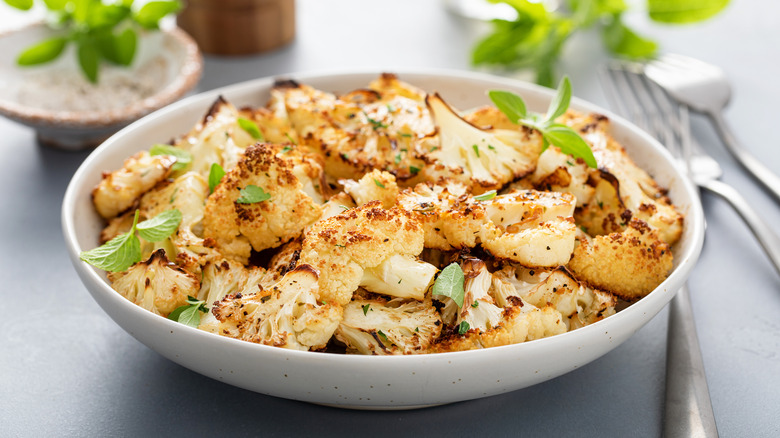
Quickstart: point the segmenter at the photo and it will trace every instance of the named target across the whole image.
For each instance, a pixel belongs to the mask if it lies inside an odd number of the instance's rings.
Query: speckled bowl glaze
[[[105,111],[75,111],[42,109],[20,103],[16,96],[16,91],[31,74],[42,69],[53,68],[51,64],[23,68],[16,65],[16,59],[22,49],[51,35],[52,30],[40,24],[35,24],[0,35],[0,114],[34,129],[41,143],[65,149],[80,150],[94,147],[130,123],[179,99],[195,87],[200,78],[202,70],[202,58],[198,47],[189,35],[177,28],[145,34],[139,42],[137,58],[154,51],[161,50],[168,64],[164,73],[165,77],[164,84],[156,93],[122,108]],[[70,68],[77,68],[73,53],[65,53],[54,64],[66,65]]]
[[[262,105],[267,101],[274,77],[234,85],[191,97],[145,117],[114,135],[89,156],[75,174],[65,194],[62,212],[62,225],[70,257],[84,284],[105,312],[135,338],[174,362],[219,381],[268,395],[342,407],[366,409],[407,409],[485,397],[519,389],[554,378],[584,365],[605,354],[627,340],[665,306],[684,282],[695,264],[703,242],[703,214],[696,190],[675,166],[672,157],[660,144],[631,124],[593,105],[574,99],[573,108],[604,113],[612,119],[612,133],[626,148],[631,156],[669,190],[669,195],[687,217],[682,239],[674,248],[676,257],[674,271],[660,286],[640,301],[608,318],[572,332],[519,344],[480,350],[438,354],[385,357],[295,351],[250,343],[203,332],[153,314],[133,304],[110,288],[104,273],[78,260],[79,251],[96,247],[103,224],[91,204],[90,191],[100,181],[102,171],[119,168],[125,158],[154,143],[162,142],[189,130],[206,112],[219,94],[238,106]],[[503,88],[523,95],[530,110],[544,112],[554,91],[531,84],[476,73],[427,71],[396,71],[400,78],[428,91],[437,91],[456,108],[465,109],[489,103],[485,90]],[[293,74],[284,76],[325,90],[343,92],[364,86],[380,72]]]

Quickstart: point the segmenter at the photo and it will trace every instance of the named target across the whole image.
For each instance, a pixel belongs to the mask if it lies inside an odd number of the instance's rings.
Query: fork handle
[[[698,181],[699,186],[704,188],[728,201],[735,210],[744,220],[770,259],[779,275],[780,273],[780,239],[766,223],[760,217],[758,213],[735,188],[718,180],[711,180],[709,181]]]
[[[728,150],[745,169],[772,194],[776,202],[780,203],[780,178],[773,172],[752,155],[742,146],[733,133],[721,112],[708,112],[707,114],[714,125]]]
[[[688,438],[692,437],[711,438],[718,437],[718,433],[709,392],[692,310],[690,295],[686,284],[677,293],[670,303],[668,325],[664,425],[664,438]]]

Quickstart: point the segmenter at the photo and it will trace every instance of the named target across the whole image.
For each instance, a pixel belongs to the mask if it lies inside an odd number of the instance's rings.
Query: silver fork
[[[664,437],[717,437],[718,433],[711,402],[692,311],[689,291],[686,283],[678,292],[670,304],[667,340],[666,387],[664,418]],[[679,158],[689,171],[694,167],[687,164],[692,162],[681,157],[691,155],[690,151],[686,153],[680,145],[691,136],[683,129],[685,113],[679,114],[668,100],[661,99],[662,95],[658,88],[648,87],[647,81],[641,74],[641,65],[615,62],[599,72],[599,77],[611,106],[618,112],[623,114],[668,147],[674,156]]]
[[[674,156],[678,157],[686,169],[689,176],[698,186],[718,195],[730,204],[746,223],[771,261],[776,270],[780,275],[780,239],[742,195],[734,188],[718,179],[722,176],[722,170],[718,162],[706,153],[691,136],[688,109],[686,105],[676,105],[658,85],[647,78],[645,68],[642,64],[616,61],[609,65],[602,77],[611,79],[602,81],[608,99],[616,109],[626,115],[668,147]]]
[[[644,70],[645,74],[669,93],[674,99],[696,111],[706,114],[715,126],[726,148],[749,173],[758,181],[780,202],[780,178],[749,153],[739,142],[721,113],[731,98],[731,88],[724,72],[718,67],[696,59],[674,54],[665,54],[646,64]]]

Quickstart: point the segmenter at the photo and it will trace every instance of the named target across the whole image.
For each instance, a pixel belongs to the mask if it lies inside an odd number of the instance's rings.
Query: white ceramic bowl
[[[670,155],[660,144],[631,124],[595,106],[575,99],[572,106],[581,110],[601,112],[612,118],[612,134],[625,146],[632,157],[670,190],[669,195],[687,217],[681,241],[675,246],[675,268],[667,280],[642,300],[610,317],[589,326],[560,335],[525,343],[482,350],[439,354],[391,357],[345,355],[295,351],[230,339],[197,330],[155,315],[133,304],[111,289],[103,273],[78,260],[79,251],[96,247],[103,224],[91,205],[90,192],[100,179],[102,171],[119,168],[124,159],[141,149],[188,131],[204,114],[219,94],[236,105],[264,105],[274,78],[265,78],[231,86],[194,96],[149,115],[114,135],[89,156],[75,174],[64,197],[62,223],[69,254],[79,275],[94,298],[111,318],[138,340],[171,360],[199,373],[227,383],[264,394],[317,403],[367,409],[404,409],[484,397],[526,387],[567,373],[605,354],[625,341],[663,308],[684,282],[698,258],[703,240],[703,214],[695,188],[677,170]],[[512,89],[523,96],[531,110],[544,112],[553,94],[551,90],[534,85],[475,73],[444,71],[397,71],[401,78],[428,91],[439,91],[446,100],[461,110],[487,103],[486,89]],[[299,81],[325,90],[344,92],[364,86],[380,72],[288,75]]]
[[[27,101],[19,96],[26,85],[35,84],[36,76],[49,71],[56,75],[62,72],[79,74],[72,43],[55,62],[32,67],[20,67],[16,65],[16,58],[23,49],[52,35],[52,30],[40,24],[35,24],[0,34],[0,114],[34,129],[41,143],[65,149],[82,149],[94,147],[130,123],[179,99],[194,88],[200,78],[202,70],[202,59],[198,47],[189,35],[176,27],[159,32],[145,32],[141,34],[135,59],[132,65],[126,68],[107,65],[101,67],[101,77],[108,73],[132,77],[138,71],[148,67],[144,63],[159,53],[161,58],[156,63],[155,90],[153,94],[123,106],[107,110],[55,109],[49,101],[44,105]],[[67,88],[75,88],[72,83],[67,83]]]

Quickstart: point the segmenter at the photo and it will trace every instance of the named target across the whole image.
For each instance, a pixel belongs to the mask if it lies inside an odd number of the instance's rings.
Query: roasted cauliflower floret
[[[478,329],[470,329],[464,333],[459,333],[458,326],[442,334],[428,352],[434,353],[458,351],[477,349],[520,343],[559,334],[566,332],[566,327],[559,312],[549,306],[540,309],[513,296],[509,298],[508,305],[504,308],[501,323],[485,332]]]
[[[251,294],[256,293],[277,282],[273,275],[261,267],[247,267],[234,261],[224,259],[219,261],[209,262],[202,269],[201,287],[197,297],[200,300],[205,301],[206,308],[211,309],[215,303],[219,302],[227,296],[239,293],[244,294]],[[218,333],[219,322],[211,312],[202,315],[199,329],[214,333]]]
[[[225,255],[246,264],[252,248],[257,251],[276,247],[299,236],[305,228],[321,217],[322,208],[315,198],[324,185],[321,165],[317,160],[304,154],[296,147],[285,151],[281,145],[267,144],[258,144],[247,149],[244,158],[224,176],[206,202],[203,224],[203,234],[206,239],[213,239],[217,249]],[[240,193],[251,186],[264,192],[267,196],[248,200]]]
[[[364,270],[359,286],[373,292],[400,298],[408,298],[418,300],[423,300],[426,292],[437,272],[436,267],[409,255],[394,254],[387,258],[375,267],[369,267]]]
[[[531,190],[511,192],[494,198],[484,202],[488,221],[482,228],[480,238],[483,248],[496,257],[511,260],[530,267],[552,267],[567,264],[572,252],[577,228],[572,217],[576,201],[572,195],[565,193],[542,192]]]
[[[468,186],[473,193],[477,194],[493,189],[499,189],[509,182],[532,172],[542,147],[541,136],[536,132],[517,126],[513,129],[481,129],[466,121],[444,102],[438,94],[427,96],[426,101],[433,116],[438,130],[438,138],[430,140],[430,148],[422,147],[423,155],[426,165],[421,172],[422,177],[428,181],[439,182],[446,179],[454,179]]]
[[[579,243],[574,250],[568,267],[575,277],[594,287],[610,292],[628,301],[634,301],[646,295],[658,286],[667,276],[672,267],[673,258],[670,247],[660,237],[659,233],[638,219],[632,219],[626,231],[591,238],[583,233],[579,234]]]
[[[397,258],[388,262],[400,266],[412,264],[423,248],[423,230],[409,213],[399,208],[386,209],[382,208],[380,201],[372,201],[361,206],[347,210],[336,216],[316,222],[305,234],[299,262],[309,264],[319,271],[320,279],[320,293],[323,300],[345,305],[351,300],[353,293],[363,281],[365,269],[376,268],[392,256],[396,255],[408,258],[409,263],[399,263]],[[396,274],[382,273],[381,277],[385,279],[394,278],[404,279],[412,273],[420,273],[420,269]],[[395,289],[404,289],[406,285],[402,283],[393,285]],[[429,281],[416,279],[415,284]],[[390,293],[386,290],[382,293]]]
[[[579,132],[584,139],[590,144],[599,166],[599,172],[593,171],[593,178],[600,183],[591,201],[577,214],[577,221],[587,229],[589,234],[607,234],[625,229],[631,217],[640,219],[656,230],[663,241],[671,245],[679,239],[682,233],[683,217],[672,205],[665,192],[646,171],[638,167],[628,155],[623,147],[608,134],[609,121],[606,117],[595,114],[584,115],[571,111],[564,116],[566,123]]]
[[[333,303],[324,303],[319,301],[318,286],[318,277],[316,271],[310,265],[300,265],[287,274],[277,283],[268,289],[248,294],[241,293],[229,296],[214,305],[211,311],[219,322],[217,330],[222,335],[252,342],[286,348],[301,350],[315,350],[324,348],[338,326],[343,314],[342,307]]]
[[[568,330],[576,329],[595,322],[615,313],[616,298],[612,295],[602,291],[591,288],[575,279],[563,268],[548,271],[536,272],[520,266],[515,267],[507,264],[503,269],[494,273],[491,294],[499,304],[507,302],[511,296],[520,297],[526,302],[540,308],[551,306],[561,314]]]
[[[488,293],[492,283],[492,276],[483,261],[475,258],[467,258],[459,262],[464,275],[464,297],[462,307],[458,307],[457,303],[452,298],[435,295],[433,296],[445,304],[442,310],[442,317],[444,322],[451,326],[460,326],[465,322],[464,327],[472,328],[485,331],[498,325],[502,319],[503,309],[495,305],[493,298]]]
[[[335,178],[358,179],[375,168],[393,173],[400,181],[414,178],[422,165],[415,152],[416,138],[433,134],[435,130],[427,109],[423,103],[405,96],[396,89],[390,90],[385,97],[380,91],[365,89],[357,90],[339,97],[292,81],[278,82],[272,91],[272,100],[269,105],[278,109],[283,107],[292,125],[298,133],[302,143],[323,157],[327,173]]]
[[[468,189],[465,185],[451,181],[446,184],[436,185],[429,183],[421,183],[412,188],[406,189],[398,196],[398,205],[413,214],[423,227],[425,239],[425,247],[448,251],[474,247],[478,244],[480,231],[486,220],[484,209],[469,196]]]
[[[364,175],[359,181],[349,180],[341,180],[339,181],[344,187],[345,192],[349,194],[354,200],[357,205],[362,205],[373,200],[380,200],[384,208],[389,208],[395,205],[399,190],[394,176],[387,172],[380,171],[376,169]]]
[[[159,182],[167,178],[171,171],[171,167],[176,161],[174,157],[163,155],[150,156],[145,150],[124,161],[122,168],[113,172],[104,174],[102,179],[92,192],[92,199],[96,209],[101,216],[106,219],[112,219],[132,206],[142,194],[153,187]]]
[[[219,164],[226,170],[232,169],[241,158],[245,149],[259,141],[275,143],[297,142],[297,135],[285,118],[278,117],[270,110],[264,108],[239,110],[220,96],[213,104],[202,120],[187,134],[178,139],[175,143],[177,147],[187,151],[192,155],[192,161],[187,170],[196,172],[207,178],[213,163]],[[241,126],[238,119],[247,119],[256,125],[260,136],[256,137]]]
[[[197,296],[201,284],[195,276],[167,259],[164,250],[160,249],[152,254],[149,259],[135,264],[125,271],[121,272],[108,272],[108,278],[113,288],[130,301],[158,315],[166,316],[178,307],[186,304],[188,296]]]
[[[430,301],[411,301],[393,300],[389,302],[377,299],[371,300],[356,300],[347,304],[344,309],[344,316],[335,333],[336,339],[345,344],[348,352],[356,352],[361,354],[374,355],[407,354],[424,353],[439,335],[441,330],[441,322],[437,311]]]
[[[160,248],[166,249],[168,257],[175,260],[177,264],[196,274],[200,273],[200,267],[209,261],[223,258],[220,254],[204,241],[202,228],[206,199],[209,193],[208,184],[202,176],[194,172],[187,172],[171,182],[163,182],[142,196],[139,208],[141,218],[146,219],[154,217],[166,210],[174,208],[179,210],[182,215],[182,219],[177,230],[168,238],[158,243],[143,243],[144,251],[151,251]]]
[[[412,189],[407,189],[399,195],[398,205],[411,212],[420,221],[425,233],[425,247],[446,250],[474,247],[481,244],[484,249],[497,257],[512,260],[527,266],[556,267],[568,262],[573,249],[576,229],[572,216],[576,200],[571,194],[533,191],[516,191],[486,199],[470,197],[456,184],[449,184],[446,188],[427,184],[421,184]]]
[[[588,183],[594,171],[581,159],[576,159],[564,153],[557,147],[552,145],[540,154],[535,171],[529,178],[534,187],[540,190],[570,193],[576,197],[578,208],[591,202],[596,189]]]

